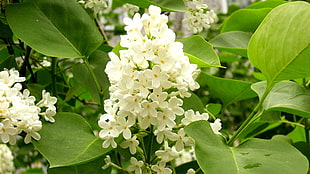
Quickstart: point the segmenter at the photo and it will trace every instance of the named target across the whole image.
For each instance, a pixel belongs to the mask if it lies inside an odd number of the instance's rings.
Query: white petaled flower
[[[142,174],[142,169],[140,168],[142,168],[144,164],[143,161],[138,161],[136,158],[132,157],[130,159],[131,166],[130,164],[127,169],[129,172],[133,172],[134,170],[135,174]]]
[[[195,121],[204,120],[208,120],[209,118],[209,117],[208,113],[204,113],[200,114],[198,111],[194,112],[193,110],[189,110],[185,112],[184,115],[185,117],[181,120],[182,124],[187,125]]]
[[[55,119],[52,117],[56,115],[56,107],[54,106],[57,102],[57,98],[55,97],[50,96],[50,93],[43,90],[42,93],[42,98],[36,105],[39,107],[44,107],[46,108],[45,112],[40,113],[40,115],[44,116],[45,120],[51,122],[55,122]]]
[[[25,89],[22,92],[22,85],[19,83],[25,81],[25,77],[19,77],[19,72],[13,69],[9,70],[5,70],[0,72],[0,142],[14,144],[16,143],[16,136],[22,132],[26,133],[24,141],[26,143],[30,143],[32,138],[38,140],[41,138],[38,132],[42,127],[42,124],[40,120],[40,116],[44,117],[48,121],[54,122],[55,121],[53,117],[56,113],[56,109],[55,105],[57,101],[57,97],[51,97],[49,93],[44,90],[42,92],[42,100],[35,104],[36,98],[33,96],[31,96],[29,90]]]
[[[221,135],[222,134],[218,131],[221,130],[222,126],[221,121],[220,119],[217,119],[213,122],[215,123],[210,123],[210,125],[214,133],[217,134]]]
[[[14,163],[13,164],[13,159],[14,159],[11,151],[7,146],[6,144],[0,144],[0,173],[3,174],[13,174],[15,170]]]
[[[157,150],[155,153],[155,155],[161,158],[161,161],[166,162],[167,162],[179,156],[178,155],[178,154],[176,150],[174,149],[176,148],[171,147],[173,148],[169,147],[167,140],[166,142],[165,140],[164,145],[164,149],[162,150]]]
[[[129,15],[132,15],[130,16],[135,15],[133,14],[139,11],[139,7],[138,6],[127,3],[125,4],[121,7],[125,10],[123,11],[127,11]]]
[[[171,169],[166,167],[166,163],[162,161],[157,165],[152,165],[151,169],[155,172],[157,173],[155,174],[171,174],[172,172],[172,170]]]
[[[129,148],[131,154],[135,154],[136,152],[136,148],[139,144],[139,142],[136,138],[138,137],[135,135],[131,138],[126,140],[119,145],[123,148]]]
[[[94,13],[94,15],[98,14],[99,12],[99,11],[103,10],[103,9],[108,7],[108,0],[90,0],[86,1],[86,3],[83,1],[81,1],[79,2],[85,4],[85,6],[84,4],[85,8],[89,8],[93,9]]]
[[[215,23],[218,19],[216,14],[213,10],[209,10],[208,7],[208,5],[204,4],[203,5],[203,0],[191,0],[193,1],[188,1],[189,6],[193,6],[193,8],[190,8],[188,9],[189,11],[185,13],[185,18],[183,19],[183,23],[188,25],[188,29],[194,33],[198,33],[202,31],[204,29],[208,29],[210,28],[212,23]]]
[[[109,155],[106,155],[106,158],[105,156],[104,160],[106,164],[103,166],[102,165],[102,169],[106,169],[111,166],[112,163],[111,158]]]
[[[184,55],[182,43],[175,41],[175,34],[168,26],[168,17],[161,13],[161,8],[154,6],[150,6],[147,13],[141,15],[137,12],[132,19],[127,17],[124,20],[126,35],[121,36],[120,46],[126,48],[119,51],[119,56],[111,52],[109,54],[111,61],[107,63],[105,71],[107,74],[111,85],[109,89],[110,97],[104,103],[105,114],[101,115],[98,125],[103,129],[99,132],[99,137],[105,140],[104,147],[114,144],[112,140],[122,134],[125,139],[123,146],[131,140],[131,131],[130,127],[137,125],[142,129],[146,129],[153,125],[153,132],[158,132],[159,139],[156,140],[162,142],[165,138],[172,139],[172,130],[176,125],[176,116],[183,115],[184,111],[181,107],[183,103],[181,98],[190,96],[189,90],[194,90],[199,88],[198,84],[195,80],[198,70],[197,65],[190,64],[188,57]],[[132,147],[130,151],[135,152]],[[139,141],[135,139],[133,142]]]
[[[196,173],[194,169],[191,168],[187,170],[186,174],[195,174]]]

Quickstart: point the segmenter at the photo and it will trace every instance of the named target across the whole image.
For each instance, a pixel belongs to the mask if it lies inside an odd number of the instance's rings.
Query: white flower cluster
[[[128,13],[128,15],[132,16],[137,12],[138,12],[140,8],[137,6],[132,4],[126,3],[122,6],[122,9]]]
[[[0,144],[0,174],[13,174],[13,173],[15,169],[13,161],[13,156],[11,151],[7,146],[6,144]]]
[[[217,21],[217,17],[216,13],[212,10],[210,10],[208,9],[208,5],[203,3],[203,0],[193,0],[188,2],[192,2],[195,7],[194,8],[190,8],[188,9],[189,11],[185,13],[185,18],[183,19],[183,23],[188,25],[188,29],[194,33],[198,33],[202,31],[204,29],[209,29],[212,23],[214,23]]]
[[[111,60],[107,65],[105,71],[109,78],[111,85],[109,89],[110,93],[110,98],[104,101],[104,105],[106,113],[101,116],[98,124],[102,129],[99,133],[99,137],[105,140],[103,143],[104,148],[111,146],[116,149],[117,145],[114,139],[122,135],[125,140],[119,145],[124,148],[128,148],[133,155],[137,152],[136,147],[140,144],[137,139],[137,135],[133,135],[130,129],[134,124],[144,130],[151,127],[151,129],[156,136],[156,139],[159,144],[164,143],[164,148],[155,152],[155,155],[161,159],[158,164],[151,167],[154,172],[161,173],[160,171],[171,173],[171,169],[166,167],[167,162],[178,156],[177,151],[182,151],[185,145],[190,145],[193,143],[190,138],[185,136],[183,127],[176,132],[174,128],[178,126],[175,120],[179,116],[185,115],[180,124],[185,125],[197,120],[207,120],[209,115],[205,113],[201,114],[192,110],[184,112],[182,108],[183,102],[182,98],[191,96],[190,90],[199,89],[199,84],[194,80],[200,71],[195,64],[190,64],[188,57],[184,55],[182,43],[175,41],[175,33],[167,27],[168,16],[161,14],[161,8],[154,6],[150,6],[148,10],[150,14],[135,14],[133,19],[127,18],[123,19],[126,26],[127,35],[121,36],[120,45],[126,49],[119,51],[119,56],[112,52],[108,53]],[[138,174],[141,170],[134,166],[143,166],[143,162],[133,158],[131,160],[132,166],[128,168]],[[170,147],[168,141],[173,142],[174,147]]]
[[[108,4],[109,0],[89,0],[83,1],[85,0],[81,0],[77,2],[80,2],[78,3],[85,4],[84,6],[85,8],[89,8],[93,9],[94,13],[94,15],[97,15],[102,9],[103,11],[103,9],[108,7]]]
[[[53,122],[55,121],[53,117],[56,113],[56,108],[54,105],[57,101],[56,97],[51,97],[49,93],[44,90],[42,92],[42,99],[35,105],[35,97],[30,95],[30,91],[26,89],[22,91],[22,86],[19,82],[25,81],[25,77],[19,77],[19,71],[13,69],[9,70],[5,70],[0,72],[0,142],[6,143],[15,144],[17,135],[23,132],[27,134],[26,135],[24,141],[25,143],[29,143],[32,138],[39,140],[41,135],[37,132],[42,128],[42,124],[40,120],[40,116],[42,116],[48,121]]]

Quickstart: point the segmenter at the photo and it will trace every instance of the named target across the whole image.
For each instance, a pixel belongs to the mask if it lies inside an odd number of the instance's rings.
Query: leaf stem
[[[260,98],[258,103],[246,120],[245,120],[239,128],[229,140],[227,143],[229,146],[233,146],[235,141],[236,141],[243,132],[254,122],[258,119],[261,114],[261,112],[259,112],[259,110],[263,103],[265,99],[271,90],[274,85],[275,84],[269,84],[266,89],[262,97]]]

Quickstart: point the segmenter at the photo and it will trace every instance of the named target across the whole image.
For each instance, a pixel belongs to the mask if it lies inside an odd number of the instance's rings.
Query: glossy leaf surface
[[[241,9],[236,11],[225,20],[221,29],[221,33],[232,31],[239,31],[250,32],[254,32],[265,17],[271,10],[271,8],[262,8],[260,9]]]
[[[70,58],[76,58],[90,55],[101,43],[103,39],[94,22],[82,7],[74,0],[25,0],[24,3],[8,5],[6,10],[7,20],[15,35],[31,47],[37,51],[48,56]]]
[[[176,40],[183,43],[183,50],[185,53],[189,58],[191,63],[195,63],[196,64],[200,67],[220,67],[220,61],[218,56],[214,50],[212,45],[206,41],[203,37],[196,35]]]
[[[223,107],[225,107],[230,104],[234,102],[251,98],[256,97],[256,95],[254,91],[252,91],[250,82],[247,82],[236,80],[221,78],[209,75],[205,73],[201,73],[202,76],[209,87],[210,88],[210,92],[211,94],[220,98],[224,105]]]
[[[278,111],[287,112],[296,115],[301,116],[306,118],[310,118],[310,91],[301,86],[294,82],[290,81],[281,81],[275,85],[267,96],[262,105],[262,109],[265,111],[274,111],[274,110]],[[267,84],[267,83],[263,81],[264,82],[259,82],[252,85],[253,90],[257,93],[260,98],[261,98],[266,88]]]
[[[240,55],[244,57],[247,57],[247,50],[249,41],[251,37],[251,34],[249,33],[238,31],[232,31],[230,32],[226,32],[218,35],[213,38],[210,42],[214,47],[220,49],[230,52]]]
[[[195,140],[195,152],[198,163],[202,170],[206,173],[218,174],[222,173],[237,174],[257,174],[266,173],[281,174],[285,173],[304,174],[308,171],[308,162],[305,156],[303,156],[300,152],[287,142],[274,140],[251,139],[243,143],[237,147],[231,147],[226,144],[221,136],[214,134],[208,122],[206,121],[196,121],[185,127],[185,132]]]
[[[310,61],[309,57],[310,51],[310,32],[304,28],[310,28],[310,4],[308,3],[299,1],[299,2],[286,3],[275,8],[271,11],[253,35],[250,41],[248,51],[248,55],[251,62],[254,66],[261,70],[268,82],[268,83],[273,84],[278,81],[287,80],[306,77],[310,76]]]
[[[51,168],[65,166],[73,165],[86,162],[92,160],[101,156],[111,150],[110,148],[106,149],[102,149],[102,140],[94,135],[91,128],[85,119],[83,119],[79,114],[61,112],[55,116],[55,123],[48,123],[44,122],[42,128],[39,132],[42,138],[38,141],[32,141],[32,142],[41,154],[47,159],[49,163]]]

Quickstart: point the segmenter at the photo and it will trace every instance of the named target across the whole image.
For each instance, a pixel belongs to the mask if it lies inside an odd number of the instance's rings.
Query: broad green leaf
[[[108,95],[108,91],[109,83],[108,79],[105,73],[104,72],[105,66],[106,64],[109,60],[107,53],[97,50],[89,57],[89,62],[91,66],[90,68],[93,70],[101,88],[101,91],[98,90],[95,81],[91,75],[86,65],[81,63],[75,64],[72,69],[73,71],[73,75],[76,81],[84,88],[88,90],[91,94],[94,100],[98,103],[100,103],[100,93],[102,92],[106,92],[103,94]]]
[[[287,1],[277,0],[269,0],[267,1],[261,1],[254,3],[247,7],[245,8],[250,9],[268,8],[274,8],[282,4],[287,3]]]
[[[200,113],[204,112],[204,108],[205,108],[202,102],[198,96],[192,92],[191,97],[187,98],[183,98],[183,103],[182,107],[186,112],[186,110],[190,110],[191,109],[195,111],[199,111]]]
[[[7,42],[12,42],[13,33],[8,25],[4,24],[1,20],[0,22],[0,37],[1,39],[6,41]]]
[[[201,75],[204,79],[205,83],[206,82],[210,89],[210,93],[216,97],[220,98],[223,103],[224,108],[228,105],[234,102],[251,98],[256,97],[256,95],[254,91],[252,91],[251,86],[252,83],[237,80],[221,78],[209,75],[205,73],[201,73]]]
[[[42,138],[38,141],[33,140],[32,142],[38,151],[47,159],[49,163],[51,168],[57,167],[68,166],[87,162],[96,158],[103,155],[111,150],[111,148],[103,149],[102,146],[102,140],[94,135],[91,128],[85,119],[83,119],[80,115],[72,113],[59,112],[55,117],[55,123],[50,123],[44,122],[42,128],[39,132]]]
[[[216,48],[230,52],[240,55],[244,57],[247,57],[247,50],[249,41],[251,37],[251,34],[246,32],[238,31],[230,31],[232,32],[227,32],[220,34],[216,36],[209,42]]]
[[[224,63],[228,63],[237,62],[241,60],[239,56],[238,58],[238,55],[225,51],[222,51],[218,53],[220,60],[220,62]]]
[[[211,114],[216,115],[220,113],[222,108],[222,106],[223,105],[219,104],[210,103],[206,105],[206,110],[211,113]]]
[[[294,82],[290,81],[281,81],[274,86],[265,99],[262,105],[262,110],[266,112],[271,111],[280,111],[289,113],[307,118],[310,118],[310,91],[301,86]],[[263,82],[259,82],[252,85],[252,88],[258,95],[261,98],[263,94],[266,89],[267,84],[266,81],[261,81]]]
[[[293,144],[300,152],[304,154],[304,156],[306,156],[309,162],[309,166],[310,164],[310,144],[306,142],[298,142]],[[308,172],[309,174],[309,171]]]
[[[11,57],[10,54],[9,54],[7,49],[4,49],[0,50],[0,64],[1,64]]]
[[[241,144],[237,147],[231,147],[226,144],[221,136],[214,134],[208,122],[206,121],[196,121],[184,128],[186,133],[195,140],[195,152],[198,163],[204,173],[219,174],[229,173],[230,174],[260,174],[264,173],[281,174],[285,173],[304,174],[308,172],[308,162],[305,156],[304,156],[290,144],[283,141],[256,139],[251,139]]]
[[[241,9],[234,12],[225,20],[223,24],[221,29],[221,33],[232,31],[239,31],[250,32],[254,32],[265,17],[271,10],[271,8],[263,8],[259,9]]]
[[[206,41],[203,37],[196,35],[194,35],[189,37],[176,40],[183,43],[183,50],[188,57],[189,57],[191,63],[195,63],[196,64],[200,67],[221,67],[219,58],[215,51],[214,50],[211,44]]]
[[[97,159],[87,163],[83,164],[70,166],[53,168],[48,169],[48,174],[104,174],[102,173],[106,174],[111,173],[111,167],[108,169],[104,170],[103,171],[102,166],[105,165],[104,156]]]
[[[298,126],[296,126],[293,131],[288,134],[287,136],[291,138],[294,143],[302,141],[306,142],[305,130],[304,127]],[[309,132],[310,134],[310,131]]]
[[[102,43],[103,39],[94,22],[82,7],[74,0],[25,0],[24,3],[13,4],[6,7],[6,14],[8,22],[15,35],[31,47],[37,51],[48,56],[70,58],[75,58],[89,55]]]
[[[124,3],[128,3],[136,5],[142,8],[147,8],[151,5],[153,5],[158,6],[162,8],[162,11],[172,11],[183,12],[187,11],[187,9],[185,5],[184,1],[180,0],[144,0],[138,0],[140,1],[134,0],[116,0],[120,2],[116,2],[118,3],[122,2]],[[114,1],[113,3],[115,3]]]
[[[287,80],[306,77],[310,76],[310,61],[309,57],[310,51],[310,32],[304,28],[310,28],[310,4],[305,2],[298,1],[284,4],[275,8],[269,13],[253,35],[249,43],[248,54],[251,63],[256,67],[261,70],[270,85],[282,80]]]

